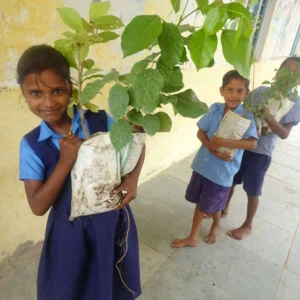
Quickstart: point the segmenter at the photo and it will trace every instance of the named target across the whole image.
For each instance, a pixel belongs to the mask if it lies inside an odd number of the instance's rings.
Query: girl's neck
[[[65,136],[69,135],[72,124],[72,121],[70,117],[69,117],[66,112],[66,115],[60,120],[54,123],[47,123],[50,128],[57,133]]]

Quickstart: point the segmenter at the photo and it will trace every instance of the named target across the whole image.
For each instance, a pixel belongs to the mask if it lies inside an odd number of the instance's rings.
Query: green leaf
[[[74,54],[72,50],[71,50],[65,54],[65,56],[69,64],[69,66],[78,70],[77,64],[75,58]]]
[[[154,115],[159,118],[160,122],[160,125],[159,132],[170,132],[172,127],[172,121],[170,117],[166,113],[162,112],[159,112]]]
[[[110,89],[108,103],[109,101],[109,107],[110,111],[115,119],[118,119],[124,116],[126,112],[129,101],[129,96],[126,89],[121,84],[117,83]]]
[[[136,17],[127,25],[123,34],[122,35],[122,42],[121,44],[123,53],[125,57],[129,56],[147,48],[151,46],[162,32],[163,28],[160,17],[156,15],[142,15]]]
[[[117,81],[119,77],[119,72],[118,72],[114,70],[107,74],[103,77],[103,81],[107,82],[106,83],[114,81]]]
[[[119,76],[119,81],[127,85],[131,84],[130,83],[130,73],[126,73],[128,74],[123,74]]]
[[[99,107],[97,105],[90,103],[86,103],[85,105],[84,103],[85,108],[93,112],[97,113],[99,111]]]
[[[203,29],[201,29],[196,32],[193,35],[190,42],[189,47],[192,59],[198,70],[202,68],[207,67],[211,61],[214,57],[214,53],[216,52],[218,40],[217,41],[217,36],[215,35],[206,36]]]
[[[70,38],[74,38],[74,36],[75,36],[73,32],[67,31],[63,33],[63,35]]]
[[[127,90],[129,95],[129,106],[131,106],[136,109],[140,109],[140,105],[135,95],[134,89],[131,85]]]
[[[83,75],[83,77],[86,77],[91,75],[102,71],[101,69],[95,68],[93,69],[87,70]]]
[[[240,73],[240,75],[248,79],[250,75],[250,70],[253,58],[252,44],[252,40],[244,36],[241,36],[235,48],[234,46],[236,38],[236,31],[230,30],[223,30],[221,37],[221,40],[223,51],[224,56],[227,62],[233,65],[236,70]]]
[[[91,59],[88,59],[84,61],[83,66],[85,68],[89,70],[94,66],[95,62]]]
[[[80,64],[82,64],[84,60],[85,60],[88,55],[89,51],[89,46],[87,45],[80,45]],[[77,46],[74,51],[74,55],[77,61],[78,61],[78,46]]]
[[[141,61],[137,62],[132,68],[130,74],[130,82],[134,84],[135,79],[137,78],[142,71],[146,70],[150,62],[151,62],[160,54],[158,53],[153,53]]]
[[[108,16],[104,16],[97,19],[95,21],[93,24],[95,28],[97,28],[101,30],[113,30],[121,28],[124,25],[120,19],[116,17],[111,15],[106,15]]]
[[[122,119],[120,119],[113,123],[110,129],[110,137],[112,144],[116,150],[116,151],[120,151],[123,148],[132,140],[132,136],[131,125],[126,121]]]
[[[223,27],[226,23],[228,16],[226,11],[218,8],[213,8],[207,13],[203,27],[204,31],[206,35],[212,35],[216,34],[219,30],[223,28]]]
[[[193,118],[197,118],[202,115],[208,111],[208,107],[205,103],[200,101],[197,97],[193,90],[189,89],[181,93],[173,95],[177,97],[177,102],[175,106],[177,112],[184,117]]]
[[[164,62],[165,64],[171,68],[177,64],[180,60],[181,59],[184,47],[183,41],[180,33],[177,27],[173,24],[164,22],[162,34],[160,35],[158,39],[160,48],[161,48],[161,58]]]
[[[189,61],[187,56],[187,52],[185,46],[184,48],[181,59],[180,60],[181,65],[182,64]]]
[[[110,2],[106,1],[108,2],[92,2],[90,5],[89,16],[90,20],[98,19],[99,18],[107,14],[111,7]]]
[[[179,25],[178,28],[180,33],[187,32],[187,31],[191,32],[195,32],[195,27],[190,25],[191,24],[182,24],[184,25]]]
[[[109,41],[117,39],[120,36],[114,32],[110,31],[105,31],[100,33],[95,37],[93,37],[93,42],[96,43],[105,43]]]
[[[83,25],[85,31],[89,33],[93,33],[93,27],[83,18],[81,18]]]
[[[170,93],[180,91],[184,86],[183,80],[183,76],[180,68],[179,67],[175,67],[171,69],[160,61],[157,65],[157,70],[163,75],[164,79],[164,86],[162,92],[166,93]]]
[[[72,46],[73,41],[71,41],[68,39],[60,39],[55,41],[55,45],[54,48],[64,55],[71,50],[72,50],[71,46]]]
[[[81,94],[80,102],[81,104],[85,104],[95,98],[95,97],[103,87],[105,84],[106,83],[102,80],[94,80],[96,81],[87,84],[83,90]]]
[[[74,9],[66,7],[62,7],[64,8],[59,8],[57,9],[61,18],[66,25],[75,30],[78,30],[83,29],[83,24],[81,20],[81,17]]]
[[[68,106],[67,111],[68,116],[72,119],[74,118],[74,103],[75,102],[71,101]]]
[[[157,71],[152,69],[148,69],[141,72],[134,82],[134,87],[135,95],[140,105],[146,113],[150,113],[155,110],[159,103],[159,95],[162,89],[164,84],[164,80],[162,75]]]
[[[144,122],[144,118],[141,112],[136,110],[137,109],[133,109],[129,111],[127,115],[128,120],[132,123],[136,124],[140,126],[143,126]]]
[[[173,8],[176,14],[180,9],[180,1],[182,0],[171,0],[171,3]]]
[[[264,85],[269,84],[267,85],[273,84],[269,81],[265,81],[261,84]]]
[[[160,128],[160,120],[156,115],[148,114],[144,117],[144,123],[143,127],[146,133],[151,136],[155,135],[159,130]]]
[[[202,14],[206,14],[208,12],[209,8],[209,1],[207,0],[196,0],[198,7],[200,10]]]
[[[173,95],[171,95],[167,96],[163,94],[160,94],[160,102],[165,105],[170,104],[171,104],[175,105],[177,102],[177,97]]]

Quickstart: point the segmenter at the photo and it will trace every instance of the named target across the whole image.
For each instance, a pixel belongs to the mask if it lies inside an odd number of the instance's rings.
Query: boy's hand
[[[137,188],[138,178],[137,180],[136,176],[130,175],[126,177],[121,183],[113,192],[115,194],[117,194],[121,192],[124,192],[125,196],[122,200],[118,209],[121,209],[125,207],[131,201],[135,199],[137,194]]]
[[[221,141],[222,139],[218,137],[214,136],[210,139],[210,147],[214,150],[216,151],[218,148],[222,146]]]
[[[225,152],[222,153],[214,150],[208,145],[207,147],[210,153],[217,157],[219,159],[226,161],[232,161],[232,159],[229,153],[225,151]]]
[[[61,138],[59,142],[60,144],[60,158],[59,160],[70,167],[72,167],[76,160],[78,153],[78,151],[80,147],[83,142],[83,140],[79,139],[76,135],[72,134],[67,137]]]

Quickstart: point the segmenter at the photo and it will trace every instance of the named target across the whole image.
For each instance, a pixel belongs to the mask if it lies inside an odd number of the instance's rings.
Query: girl
[[[17,68],[18,82],[30,110],[42,120],[41,124],[22,139],[20,147],[20,179],[23,180],[29,205],[35,215],[43,216],[50,209],[43,248],[39,265],[37,291],[37,300],[129,300],[134,299],[141,294],[138,249],[138,241],[136,228],[131,210],[127,204],[135,198],[138,180],[144,159],[144,149],[135,170],[115,189],[114,193],[127,192],[118,210],[69,221],[71,198],[71,185],[70,172],[77,156],[84,134],[78,110],[74,106],[74,119],[69,119],[67,110],[72,92],[72,85],[69,66],[64,56],[52,47],[45,45],[39,45],[27,49],[20,58]],[[88,111],[85,114],[88,129],[90,134],[101,131],[108,131],[113,121],[111,117],[103,111],[96,113]],[[121,264],[122,277],[115,266],[124,253],[124,241],[129,225],[128,252]],[[130,223],[127,220],[127,215],[123,208],[126,204]]]
[[[224,209],[233,180],[233,176],[239,169],[243,153],[241,150],[252,150],[256,148],[256,140],[257,136],[256,129],[252,113],[245,111],[241,103],[249,93],[249,80],[244,78],[236,71],[230,71],[223,76],[223,83],[220,92],[226,103],[216,103],[212,105],[209,112],[203,116],[197,124],[199,128],[197,135],[202,144],[192,164],[193,173],[186,192],[186,199],[196,205],[191,233],[187,238],[174,240],[172,245],[175,249],[187,246],[198,246],[199,234],[201,223],[205,214],[212,214],[213,222],[209,233],[205,240],[207,243],[212,244],[216,242],[216,238],[220,225],[221,211]],[[220,138],[215,136],[224,115],[229,109],[238,114],[245,115],[252,121],[248,130],[245,134],[243,140],[232,140]],[[232,162],[228,154],[221,154],[215,150],[221,146],[240,150],[235,153]]]

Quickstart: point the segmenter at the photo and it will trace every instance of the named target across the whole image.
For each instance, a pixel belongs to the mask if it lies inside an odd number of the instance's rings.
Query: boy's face
[[[226,104],[226,107],[231,110],[235,109],[235,108],[241,104],[248,95],[249,93],[249,89],[245,87],[245,83],[243,80],[237,79],[233,79],[225,86],[220,88],[220,92],[224,99]]]
[[[23,94],[28,105],[30,110],[37,116],[45,121],[50,124],[56,123],[62,120],[66,117],[66,113],[70,99],[70,94],[67,86],[65,82],[62,77],[58,75],[55,71],[51,69],[47,69],[39,74],[28,74],[25,78],[22,87]]]
[[[282,68],[286,68],[291,72],[295,72],[299,73],[300,71],[300,63],[297,63],[295,60],[291,59],[289,60],[284,64]]]

